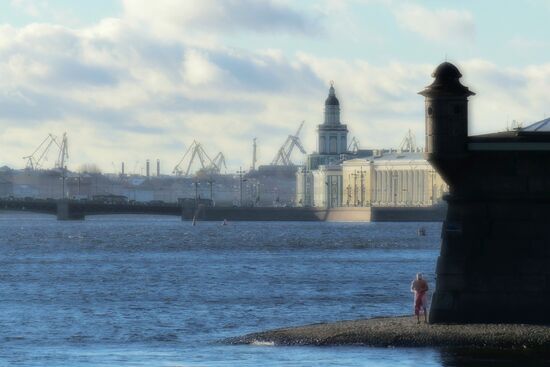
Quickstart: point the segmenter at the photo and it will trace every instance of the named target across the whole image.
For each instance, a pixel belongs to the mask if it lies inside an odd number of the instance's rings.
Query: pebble
[[[550,327],[542,325],[506,324],[417,324],[416,318],[408,316],[401,317],[388,317],[326,323],[279,329],[250,334],[244,336],[226,339],[222,342],[233,344],[240,344],[269,343],[273,345],[313,345],[320,346],[343,345],[362,345],[382,347],[456,347],[506,349],[546,349],[550,347]]]

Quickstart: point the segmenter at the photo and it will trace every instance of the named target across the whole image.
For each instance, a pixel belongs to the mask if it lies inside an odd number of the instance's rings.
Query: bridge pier
[[[81,207],[74,205],[71,201],[66,199],[62,199],[57,201],[57,206],[56,210],[57,220],[63,221],[74,220],[85,220],[85,214]]]

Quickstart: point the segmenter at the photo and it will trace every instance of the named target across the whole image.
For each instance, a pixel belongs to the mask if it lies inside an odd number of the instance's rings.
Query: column
[[[379,197],[379,201],[380,205],[382,205],[384,201],[385,197],[385,192],[386,188],[385,183],[385,171],[380,171],[380,185],[379,192],[380,196]]]
[[[405,182],[403,178],[403,171],[399,170],[399,204],[403,204],[404,200],[403,199],[405,193],[403,183]]]
[[[383,182],[383,205],[386,205],[388,201],[388,197],[390,189],[390,187],[388,177],[388,171],[384,171]]]
[[[425,173],[427,173],[423,170],[419,172],[420,178],[420,205],[424,205],[425,201],[426,186]]]
[[[417,170],[414,170],[413,173],[413,183],[412,181],[413,189],[413,196],[412,194],[413,200],[413,205],[417,205],[418,201],[418,174]]]
[[[409,170],[409,178],[407,186],[407,199],[409,203],[409,205],[412,205],[413,201],[413,193],[414,195],[413,188],[413,176],[414,172],[411,168],[411,170]]]

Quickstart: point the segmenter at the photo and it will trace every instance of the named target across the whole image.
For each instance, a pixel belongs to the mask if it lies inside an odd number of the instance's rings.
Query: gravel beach
[[[394,317],[335,322],[280,329],[250,334],[241,337],[231,338],[224,341],[233,344],[294,345],[313,345],[320,346],[343,345],[363,345],[383,347],[471,347],[502,349],[542,349],[550,347],[550,326],[511,324],[432,325],[422,323],[418,325],[414,317]]]

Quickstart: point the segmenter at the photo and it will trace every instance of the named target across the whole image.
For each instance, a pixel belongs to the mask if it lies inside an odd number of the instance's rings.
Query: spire
[[[335,92],[334,83],[332,80],[330,83],[329,93],[328,97],[325,102],[325,106],[339,106],[339,102],[337,98]]]

